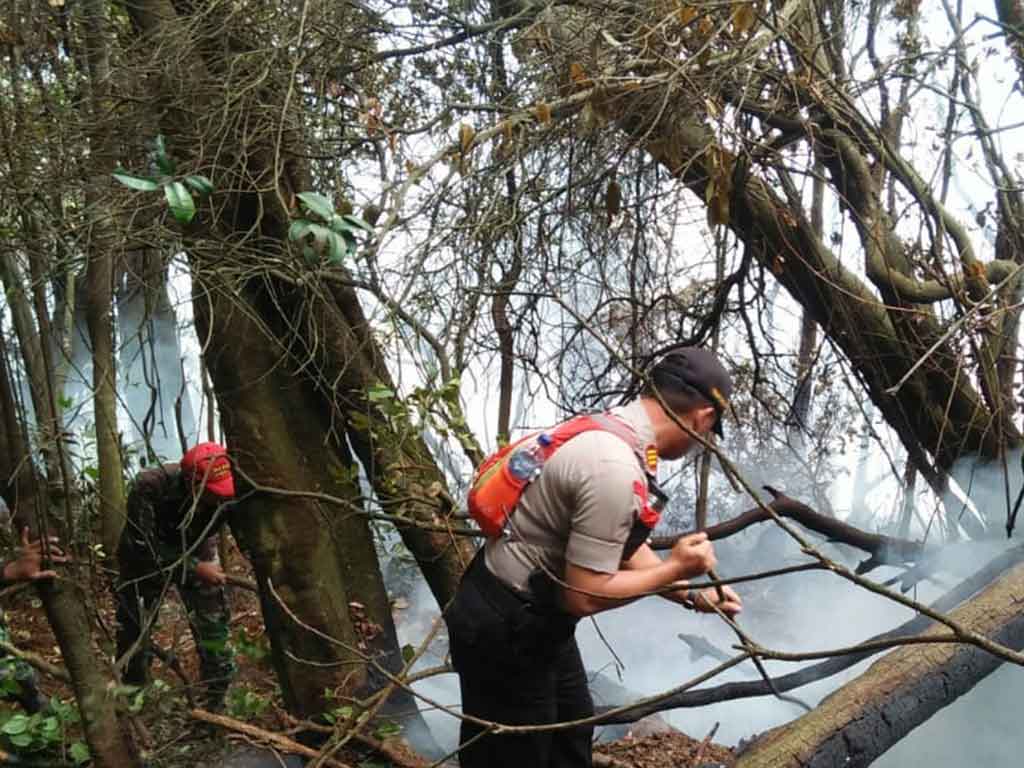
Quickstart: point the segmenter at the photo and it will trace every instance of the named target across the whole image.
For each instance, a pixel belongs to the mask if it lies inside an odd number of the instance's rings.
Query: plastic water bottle
[[[550,444],[552,438],[543,432],[536,440],[522,446],[515,450],[509,459],[508,468],[512,475],[522,481],[532,481],[540,472],[544,463],[544,455],[543,448]]]

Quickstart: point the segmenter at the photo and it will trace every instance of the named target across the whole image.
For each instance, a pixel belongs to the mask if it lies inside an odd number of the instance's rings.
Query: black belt
[[[505,618],[513,618],[528,613],[535,619],[539,618],[570,630],[578,623],[578,618],[569,614],[562,610],[535,601],[532,596],[518,591],[503,582],[487,567],[482,547],[476,554],[467,571],[465,577],[491,607]]]
[[[528,596],[518,592],[500,580],[486,565],[483,547],[474,556],[466,573],[465,578],[498,613],[505,616],[512,616],[531,604]]]

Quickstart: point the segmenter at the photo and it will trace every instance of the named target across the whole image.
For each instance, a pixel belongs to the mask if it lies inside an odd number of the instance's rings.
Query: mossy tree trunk
[[[809,3],[790,0],[771,38],[785,47],[796,75],[772,61],[764,67],[780,66],[778,76],[797,80],[800,70],[834,82],[800,89],[798,98],[764,104],[759,96],[762,80],[745,81],[746,67],[730,67],[728,61],[745,61],[743,44],[727,49],[728,37],[714,38],[716,65],[702,66],[703,56],[683,57],[684,64],[629,69],[630,53],[643,58],[641,29],[676,23],[656,4],[633,4],[621,10],[621,20],[586,5],[551,6],[538,12],[534,27],[522,37],[522,59],[548,81],[551,103],[572,96],[576,104],[560,113],[567,119],[581,112],[582,131],[617,131],[640,147],[709,207],[709,221],[729,228],[763,269],[770,271],[848,359],[869,396],[898,435],[918,468],[936,488],[942,485],[942,472],[965,454],[993,460],[1022,440],[1012,418],[1015,409],[1004,404],[997,362],[1003,342],[999,335],[979,337],[970,375],[951,376],[966,364],[930,307],[935,301],[967,296],[975,303],[993,286],[1013,275],[1014,260],[996,259],[984,264],[976,258],[962,226],[932,197],[926,182],[870,128],[871,121],[843,102],[843,77],[833,74],[825,55],[821,23]],[[716,133],[715,104],[763,127],[802,140],[827,172],[828,185],[853,220],[863,252],[865,279],[849,269],[813,225],[780,154],[757,154],[754,135]],[[884,191],[872,169],[879,163],[898,179],[936,230],[956,243],[957,271],[944,281],[920,279],[884,203]],[[613,37],[630,42],[617,48],[593,44],[617,24],[624,25]],[[503,5],[506,15],[524,10],[525,3]]]
[[[287,361],[289,351],[253,319],[252,307],[258,304],[258,287],[224,294],[214,275],[196,282],[197,329],[211,340],[204,355],[216,391],[231,454],[239,470],[239,503],[231,516],[231,526],[244,552],[250,557],[261,589],[261,604],[271,640],[275,669],[290,708],[305,716],[325,709],[324,689],[336,689],[340,695],[357,696],[366,692],[372,679],[368,658],[395,672],[401,660],[369,526],[362,512],[358,479],[342,434],[331,435],[317,394],[303,377],[295,376]],[[341,505],[289,492],[307,491],[344,500]],[[245,477],[284,493],[251,491]],[[362,610],[377,628],[372,630],[360,621]],[[260,343],[238,344],[237,339],[249,339]]]
[[[428,489],[445,481],[415,427],[374,401],[369,390],[393,385],[370,327],[342,270],[312,269],[287,242],[296,193],[310,188],[300,127],[282,106],[289,92],[288,66],[264,68],[263,55],[255,59],[236,20],[221,18],[218,10],[192,15],[163,0],[144,0],[129,6],[129,13],[149,50],[182,50],[180,58],[153,61],[165,70],[152,98],[173,155],[189,167],[212,178],[216,192],[184,234],[192,272],[195,313],[230,452],[239,469],[241,497],[232,514],[232,528],[256,569],[278,674],[290,706],[303,715],[322,710],[325,687],[356,697],[381,682],[373,676],[376,661],[394,669],[401,658],[350,443],[374,490],[375,499],[390,515],[442,524],[448,510]],[[403,539],[421,565],[440,603],[452,596],[469,551],[452,537],[401,525]],[[207,115],[231,115],[231,120],[194,121],[196,102]],[[245,476],[260,486],[281,490],[247,494]],[[325,493],[340,500],[340,504],[301,496],[301,492]],[[249,67],[258,65],[264,82],[254,89]],[[272,131],[259,120],[271,114],[276,122]]]

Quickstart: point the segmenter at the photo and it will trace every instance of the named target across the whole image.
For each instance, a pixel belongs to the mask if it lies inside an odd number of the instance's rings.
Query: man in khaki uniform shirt
[[[677,421],[703,437],[713,430],[721,435],[721,419],[733,382],[713,353],[692,346],[668,354],[649,371],[649,384],[638,399],[608,413],[633,431],[633,444],[607,430],[584,431],[569,440],[548,459],[538,477],[527,486],[509,519],[504,536],[488,540],[466,573],[447,617],[453,663],[460,677],[463,713],[483,721],[528,725],[569,721],[590,717],[594,710],[574,632],[578,618],[626,604],[666,585],[702,575],[715,567],[714,549],[703,532],[680,539],[664,561],[645,544],[656,518],[648,504],[648,476],[635,447],[664,459],[681,459],[696,442]],[[591,766],[592,726],[501,735],[481,735],[485,728],[469,720],[462,720],[460,764],[465,768],[586,768]],[[742,608],[737,594],[725,587],[722,602],[714,589],[698,593],[683,588],[665,597],[709,613],[717,606],[732,616]]]

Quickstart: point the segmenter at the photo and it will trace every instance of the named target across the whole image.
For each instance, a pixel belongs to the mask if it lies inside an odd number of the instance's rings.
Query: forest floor
[[[302,764],[293,758],[286,763],[268,752],[258,753],[250,747],[264,746],[260,739],[197,720],[191,714],[186,688],[199,677],[195,647],[182,606],[174,595],[164,605],[154,636],[161,648],[172,650],[180,662],[178,673],[157,659],[153,666],[155,685],[142,691],[126,690],[121,697],[138,744],[142,745],[148,768],[202,768],[228,765],[234,768],[272,768]],[[238,673],[229,692],[224,715],[263,731],[288,736],[295,733],[295,724],[286,713],[273,675],[257,594],[241,587],[228,587],[232,611],[232,637],[237,651]],[[0,701],[0,765],[45,767],[74,766],[83,746],[71,747],[82,738],[80,726],[72,722],[73,709],[60,706],[32,719],[12,722],[21,712],[15,703]],[[595,765],[611,768],[691,768],[732,764],[733,754],[728,748],[674,731],[625,738],[595,747]],[[2,599],[13,644],[59,666],[63,662],[40,602],[31,589],[14,588]],[[363,768],[385,768],[399,764],[380,754],[351,749],[338,752],[335,764]],[[113,647],[114,607],[109,590],[97,589],[95,608]],[[40,674],[41,688],[47,696],[71,702],[70,686]],[[229,552],[228,573],[240,579],[253,579],[247,561],[236,550]],[[12,731],[17,731],[28,745],[19,747],[11,743]],[[262,754],[264,763],[252,756]]]

